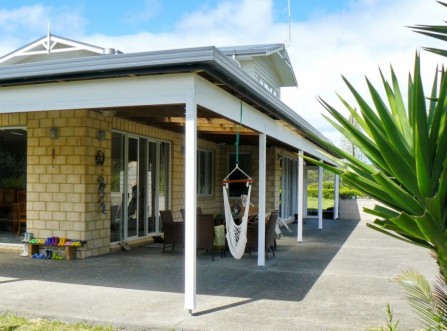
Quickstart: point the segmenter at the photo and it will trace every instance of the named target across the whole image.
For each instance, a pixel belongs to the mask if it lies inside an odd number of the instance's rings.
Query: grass
[[[307,200],[308,205],[308,209],[317,209],[318,207],[318,198],[310,197],[308,197]],[[322,200],[323,204],[323,210],[326,209],[330,207],[334,207],[334,200],[332,199],[324,199]]]
[[[13,314],[0,314],[0,331],[117,331],[118,329],[113,328],[109,326],[105,326],[95,325],[84,323],[76,323],[74,324],[48,320],[49,319],[29,319],[17,316]]]

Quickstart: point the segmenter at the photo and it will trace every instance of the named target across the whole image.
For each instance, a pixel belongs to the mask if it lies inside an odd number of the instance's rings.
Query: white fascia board
[[[79,81],[4,87],[0,89],[0,112],[10,113],[34,111],[110,107],[119,107],[158,104],[184,103],[186,90],[192,87],[193,82],[192,74],[173,74],[171,75],[145,76],[95,80]]]
[[[248,105],[243,103],[242,125],[250,128],[258,132],[266,133],[269,136],[287,144],[298,150],[302,150],[314,156],[332,164],[333,162],[322,153],[320,147],[291,130],[287,129],[277,121]],[[239,123],[240,119],[240,99],[211,84],[201,77],[195,76],[195,82],[196,100],[197,104],[212,110],[235,122]]]

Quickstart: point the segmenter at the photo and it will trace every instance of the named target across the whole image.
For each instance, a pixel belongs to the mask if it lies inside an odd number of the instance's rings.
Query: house
[[[329,163],[315,137],[325,138],[314,128],[280,100],[281,87],[298,86],[285,46],[281,44],[242,46],[221,48],[203,47],[125,54],[117,50],[98,47],[50,34],[0,58],[0,157],[3,161],[0,165],[0,250],[9,251],[20,248],[20,234],[27,230],[36,238],[61,237],[85,241],[85,245],[77,249],[77,258],[101,255],[118,248],[118,243],[125,239],[130,245],[146,244],[162,232],[159,210],[171,209],[177,221],[181,219],[180,209],[186,209],[186,286],[188,294],[184,307],[194,307],[195,271],[195,212],[199,205],[205,213],[220,214],[223,210],[222,180],[237,164],[254,179],[251,202],[259,207],[259,219],[263,220],[268,212],[279,208],[282,218],[298,215],[298,241],[302,241],[302,219],[306,214],[304,191],[306,186],[304,173],[311,165],[305,166],[300,154],[311,155]],[[230,200],[240,203],[240,195],[246,193],[245,185],[230,185]],[[258,254],[258,265],[264,265],[264,254]],[[318,216],[322,228],[322,209],[320,204]],[[334,218],[338,213],[336,200]]]
[[[302,235],[302,217],[307,215],[303,195],[305,166],[300,154],[310,155],[328,162],[315,137],[324,138],[319,132],[280,100],[281,87],[298,86],[285,46],[277,44],[217,48],[213,46],[126,54],[117,50],[98,47],[50,34],[0,59],[0,155],[4,160],[0,173],[0,233],[11,231],[8,222],[15,221],[14,235],[27,230],[36,238],[63,237],[86,241],[77,251],[78,258],[107,254],[123,240],[133,245],[149,242],[162,231],[159,210],[171,209],[176,219],[181,220],[180,209],[186,208],[187,226],[194,223],[196,206],[200,206],[206,213],[218,214],[223,211],[222,180],[234,168],[237,158],[239,166],[255,180],[251,200],[259,209],[260,220],[270,211],[280,208],[281,217],[298,216],[299,226],[298,241]],[[20,223],[16,222],[20,207],[14,196],[19,191],[26,192],[26,211]],[[246,188],[236,185],[229,189],[232,200],[238,201]],[[14,243],[0,245],[5,250],[15,248]],[[194,236],[195,223],[187,232]],[[259,254],[258,264],[263,265],[263,254]],[[320,205],[319,216],[321,225],[322,213]]]

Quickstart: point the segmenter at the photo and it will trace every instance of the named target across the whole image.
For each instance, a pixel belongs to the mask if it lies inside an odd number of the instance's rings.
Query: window
[[[208,150],[198,150],[197,153],[197,195],[213,195],[213,152]]]
[[[248,194],[248,189],[245,183],[233,183],[229,185],[229,197],[239,197],[243,194]],[[250,169],[250,154],[238,154],[238,165],[240,169],[244,172],[249,175]],[[228,166],[229,172],[235,168],[236,162],[236,154],[229,154],[229,161]],[[241,179],[247,179],[240,171],[236,171],[228,178],[232,180]]]

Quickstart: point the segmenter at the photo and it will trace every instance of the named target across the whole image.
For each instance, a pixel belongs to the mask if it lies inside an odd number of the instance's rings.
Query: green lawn
[[[308,197],[308,209],[318,209],[318,198]],[[328,208],[330,207],[334,207],[334,200],[332,199],[324,199],[322,200],[323,204],[323,210]]]
[[[111,327],[99,326],[95,326],[84,323],[79,323],[73,324],[47,320],[48,319],[30,319],[19,317],[15,315],[11,314],[0,314],[0,330],[10,331],[14,330],[15,331],[117,331],[119,330]]]

